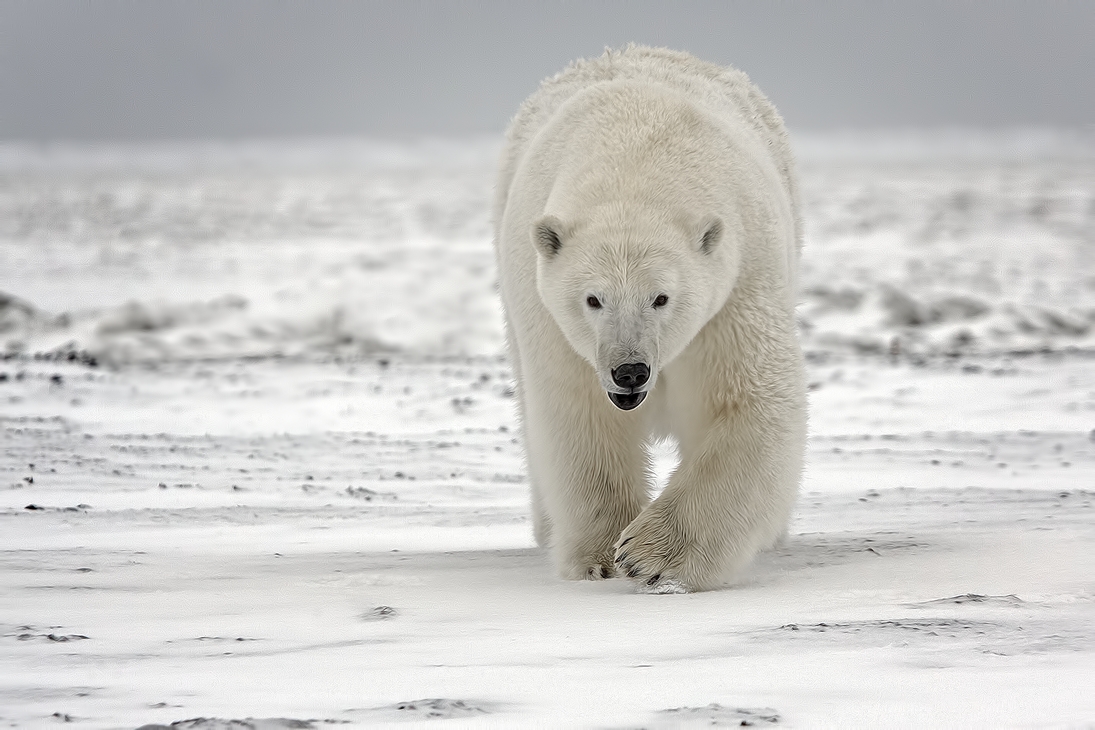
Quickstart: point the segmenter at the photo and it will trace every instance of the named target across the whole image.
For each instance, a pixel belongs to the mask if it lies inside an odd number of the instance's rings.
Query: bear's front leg
[[[550,548],[558,573],[565,579],[603,579],[615,576],[614,546],[622,530],[635,519],[649,501],[643,447],[643,425],[634,415],[616,411],[603,392],[591,389],[587,394],[575,393],[583,389],[572,382],[570,391],[563,398],[535,388],[526,388],[526,435],[531,479],[535,486],[537,503],[550,522]]]
[[[682,462],[661,496],[648,506],[623,532],[616,545],[615,563],[619,574],[635,581],[645,590],[664,593],[711,589],[732,580],[760,551],[774,544],[784,532],[794,504],[801,474],[805,436],[805,402],[792,394],[790,398],[726,404],[692,442],[681,440]]]

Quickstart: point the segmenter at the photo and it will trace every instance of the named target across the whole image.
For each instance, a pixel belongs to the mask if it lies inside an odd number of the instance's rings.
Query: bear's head
[[[539,296],[574,350],[592,365],[612,404],[625,411],[637,407],[654,387],[660,370],[681,354],[703,327],[724,305],[736,279],[739,257],[722,218],[712,214],[696,216],[659,214],[630,206],[606,205],[587,212],[581,219],[568,219],[548,213],[533,224],[532,236],[537,252],[537,283]]]

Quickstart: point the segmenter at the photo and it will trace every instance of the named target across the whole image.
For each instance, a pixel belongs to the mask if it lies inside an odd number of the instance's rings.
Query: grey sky
[[[1077,125],[1095,123],[1095,2],[907,1],[607,2],[385,2],[330,0],[0,0],[0,139],[122,139],[310,135],[418,136],[500,132],[522,99],[569,60],[634,40],[688,50],[706,59],[735,65],[748,73],[776,103],[793,129],[930,125]]]

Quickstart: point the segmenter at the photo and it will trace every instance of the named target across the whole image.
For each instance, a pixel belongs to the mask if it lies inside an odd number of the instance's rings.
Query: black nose
[[[626,363],[612,370],[612,378],[616,385],[622,388],[627,388],[632,389],[641,387],[648,381],[650,373],[649,367],[644,363]]]

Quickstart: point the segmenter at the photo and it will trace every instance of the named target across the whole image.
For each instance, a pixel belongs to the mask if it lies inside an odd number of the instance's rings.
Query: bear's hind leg
[[[530,463],[529,474],[531,501],[531,510],[534,538],[538,547],[548,547],[551,539],[551,521],[546,509],[541,493],[539,471]],[[528,443],[527,417],[522,382],[521,351],[512,322],[507,319],[506,324],[507,341],[517,397],[518,413],[525,442]],[[530,449],[525,455],[530,461],[534,456]]]
[[[548,547],[551,541],[551,521],[543,502],[537,482],[531,481],[531,504],[534,538],[539,547]]]

